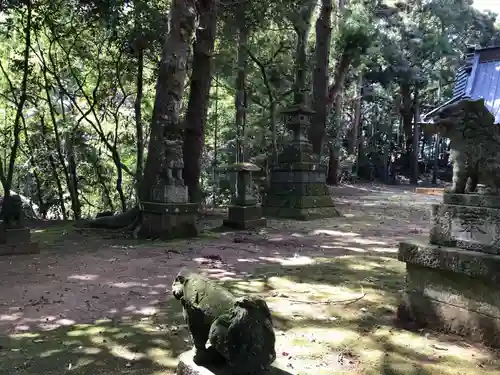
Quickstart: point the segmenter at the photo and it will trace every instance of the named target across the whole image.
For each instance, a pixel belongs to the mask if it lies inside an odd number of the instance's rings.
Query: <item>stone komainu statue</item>
[[[484,99],[475,100],[466,99],[445,107],[438,112],[433,118],[435,125],[434,131],[450,139],[451,157],[453,164],[453,184],[450,192],[456,193],[475,192],[478,183],[485,184],[488,194],[500,195],[500,125],[494,124],[495,120],[493,116],[484,105]]]
[[[233,375],[254,375],[269,368],[272,362],[276,359],[275,344],[275,335],[270,311],[265,301],[261,298],[247,297],[236,298],[233,294],[218,284],[193,273],[180,272],[175,279],[172,288],[174,297],[181,301],[185,318],[194,341],[195,351],[194,362],[200,365],[227,363]],[[206,348],[207,339],[211,346]]]
[[[3,221],[5,228],[15,228],[21,226],[22,214],[22,201],[20,195],[11,195],[7,197],[3,197],[1,207],[0,213],[0,217]]]
[[[161,167],[160,180],[168,185],[183,184],[183,179],[182,172],[184,167],[183,158],[182,143],[181,141],[164,139],[163,144],[163,154],[161,162]]]

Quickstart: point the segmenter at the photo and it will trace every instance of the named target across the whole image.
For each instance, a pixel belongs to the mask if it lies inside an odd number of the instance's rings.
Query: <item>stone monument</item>
[[[262,209],[254,195],[253,190],[253,181],[251,173],[260,171],[259,167],[251,163],[238,163],[223,168],[227,171],[232,171],[237,173],[236,190],[232,203],[228,208],[228,218],[223,221],[224,226],[236,229],[248,229],[266,226],[266,219],[262,215]]]
[[[340,216],[333,202],[326,184],[326,172],[324,167],[320,165],[319,157],[312,152],[312,146],[304,133],[310,125],[310,117],[315,112],[302,105],[296,105],[282,112],[289,117],[287,126],[293,137],[284,147],[283,151],[279,154],[277,163],[271,167],[269,188],[266,195],[263,206],[265,216],[303,220],[308,220],[318,218]]]
[[[461,334],[490,346],[500,347],[500,230],[500,129],[489,112],[485,110],[483,100],[472,101],[468,99],[445,107],[437,112],[434,125],[440,133],[450,138],[454,174],[452,188],[443,194],[443,202],[432,206],[431,217],[432,222],[428,243],[410,242],[400,242],[398,259],[406,263],[406,286],[403,303],[399,307],[398,316],[412,320],[418,325]]]
[[[182,148],[182,141],[178,140],[164,140],[164,152],[159,176],[156,183],[151,189],[150,193],[151,201],[141,201],[140,206],[142,218],[141,225],[139,232],[139,237],[149,238],[170,239],[174,238],[195,236],[199,233],[196,224],[196,220],[198,208],[197,203],[188,203],[188,192],[183,180],[182,173],[183,169]]]
[[[31,236],[30,229],[24,226],[22,220],[22,202],[20,196],[16,195],[3,198],[1,212],[2,223],[0,225],[0,255],[36,254],[40,252],[38,243],[31,241]]]

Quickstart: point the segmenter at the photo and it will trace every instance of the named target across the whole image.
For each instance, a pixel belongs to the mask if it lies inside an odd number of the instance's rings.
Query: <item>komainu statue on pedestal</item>
[[[433,118],[434,124],[434,131],[450,139],[451,157],[453,164],[453,185],[449,192],[462,194],[476,192],[478,183],[485,184],[485,193],[493,195],[500,195],[500,125],[494,124],[495,120],[493,116],[484,105],[484,99],[475,100],[471,99],[466,99],[445,107],[438,112]]]

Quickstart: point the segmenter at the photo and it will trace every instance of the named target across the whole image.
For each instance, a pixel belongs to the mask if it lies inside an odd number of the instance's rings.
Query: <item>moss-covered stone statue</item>
[[[237,297],[217,283],[190,272],[182,271],[176,276],[172,286],[172,291],[175,298],[181,301],[185,318],[194,341],[195,352],[194,361],[200,365],[220,364],[225,363],[234,375],[254,375],[268,369],[276,358],[275,345],[275,337],[270,310],[263,299],[251,297]],[[210,346],[205,347],[208,339]]]
[[[500,195],[500,125],[495,124],[493,116],[484,105],[484,99],[475,100],[471,99],[466,99],[444,107],[433,118],[434,122],[433,131],[438,133],[450,139],[451,157],[453,164],[453,185],[449,192],[458,193],[475,192],[477,187],[478,183],[485,184],[487,194]]]

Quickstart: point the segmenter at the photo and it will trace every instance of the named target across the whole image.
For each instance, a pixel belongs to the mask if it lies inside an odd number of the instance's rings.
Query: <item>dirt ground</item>
[[[393,320],[399,294],[404,286],[404,265],[395,259],[398,242],[412,238],[426,238],[429,225],[429,205],[440,200],[437,196],[415,194],[411,188],[368,185],[335,187],[331,193],[344,217],[304,222],[268,220],[268,227],[258,231],[232,232],[210,231],[222,223],[223,216],[218,212],[207,216],[199,223],[204,229],[199,238],[172,242],[158,242],[124,239],[112,233],[101,234],[77,231],[69,223],[44,223],[33,228],[33,237],[41,243],[41,255],[0,257],[0,265],[3,275],[0,281],[0,374],[122,374],[163,375],[174,374],[178,355],[191,347],[189,335],[182,318],[180,306],[169,294],[172,280],[181,267],[189,267],[221,281],[236,293],[253,293],[266,297],[273,312],[277,334],[277,364],[292,374],[499,374],[500,361],[497,353],[465,342],[459,338],[422,331],[412,332],[394,327]]]

